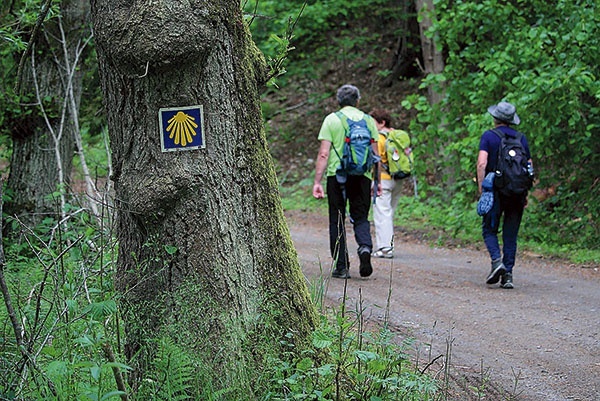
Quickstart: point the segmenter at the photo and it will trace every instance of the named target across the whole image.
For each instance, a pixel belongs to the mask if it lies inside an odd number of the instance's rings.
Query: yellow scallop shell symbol
[[[195,130],[199,126],[194,122],[195,118],[179,110],[175,116],[168,120],[168,124],[166,131],[170,133],[169,138],[172,139],[174,138],[174,142],[176,145],[187,146],[187,144],[192,142],[192,136],[196,136],[196,132]]]

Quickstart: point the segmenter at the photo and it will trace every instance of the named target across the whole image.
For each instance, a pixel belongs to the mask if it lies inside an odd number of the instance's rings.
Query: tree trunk
[[[122,296],[121,309],[125,317],[127,338],[126,353],[135,367],[138,379],[152,356],[152,339],[161,336],[169,337],[193,352],[214,388],[234,388],[242,399],[249,399],[261,359],[268,350],[277,349],[286,333],[294,333],[293,341],[304,342],[312,330],[316,315],[310,300],[281,208],[276,177],[262,126],[259,93],[266,71],[264,59],[253,43],[242,17],[239,1],[153,2],[124,3],[118,0],[92,0],[92,8],[101,77],[108,117],[118,211],[119,258],[117,284]],[[159,108],[203,106],[205,148],[162,153],[159,121]]]
[[[398,21],[399,25],[395,30],[399,31],[396,48],[391,67],[391,73],[383,80],[382,85],[387,88],[399,79],[413,77],[418,75],[422,72],[417,68],[420,56],[417,52],[420,44],[419,25],[416,18],[415,5],[411,0],[401,0],[397,6],[402,8],[402,13],[403,17]]]
[[[424,66],[426,75],[433,74],[439,74],[443,72],[445,65],[442,52],[437,43],[436,36],[430,37],[426,35],[427,30],[432,26],[431,16],[435,16],[433,0],[415,0],[415,4],[419,18],[419,23]],[[441,102],[444,96],[444,87],[436,87],[428,85],[428,98],[431,105],[435,105]]]
[[[77,46],[82,43],[85,35],[90,35],[86,21],[89,16],[89,3],[83,0],[72,0],[61,3],[61,19],[56,17],[46,22],[42,33],[34,42],[34,48],[26,63],[26,68],[22,78],[21,88],[26,97],[20,111],[10,119],[13,143],[10,171],[7,186],[11,195],[5,206],[6,213],[11,216],[17,216],[27,225],[34,226],[48,216],[59,218],[64,211],[65,193],[72,167],[73,154],[75,149],[74,132],[76,125],[74,123],[79,105],[83,75],[80,68],[76,65],[80,55],[75,53]],[[73,97],[72,102],[66,103],[70,93]],[[58,198],[50,196],[55,193],[61,194]]]

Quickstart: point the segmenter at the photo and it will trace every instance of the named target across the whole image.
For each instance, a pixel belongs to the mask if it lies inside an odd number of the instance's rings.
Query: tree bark
[[[74,133],[76,125],[73,119],[78,113],[72,109],[79,107],[83,75],[80,68],[74,66],[79,56],[76,52],[76,48],[90,32],[86,23],[89,13],[89,3],[83,0],[70,0],[61,2],[61,19],[55,18],[45,23],[43,30],[33,44],[34,48],[25,65],[21,88],[24,95],[21,110],[9,119],[12,134],[13,148],[9,177],[7,183],[10,195],[5,207],[6,213],[11,216],[18,216],[25,224],[34,226],[48,216],[60,218],[65,203],[64,196],[71,172],[73,155],[75,148]],[[66,100],[70,93],[73,97],[70,108]],[[51,196],[54,192],[62,195],[60,200]]]
[[[108,118],[118,212],[119,255],[117,284],[122,296],[121,309],[125,316],[127,340],[126,353],[135,367],[134,385],[144,375],[144,366],[152,357],[152,339],[165,335],[194,353],[215,388],[234,388],[242,399],[249,399],[262,357],[270,350],[277,350],[286,333],[294,333],[294,341],[301,343],[309,337],[316,318],[282,212],[275,173],[262,125],[259,94],[266,72],[264,59],[251,40],[237,0],[177,2],[126,2],[119,0],[92,0],[92,9],[100,71]],[[160,108],[203,105],[205,149],[162,153],[158,115]]]

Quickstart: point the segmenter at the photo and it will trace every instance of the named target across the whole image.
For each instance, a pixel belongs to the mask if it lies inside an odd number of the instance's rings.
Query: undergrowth
[[[233,400],[229,394],[237,393],[234,388],[220,388],[206,380],[209,367],[196,362],[193,353],[178,344],[175,338],[146,338],[142,340],[154,344],[154,358],[146,363],[143,377],[137,377],[123,353],[126,335],[121,317],[119,295],[114,286],[117,250],[111,226],[95,227],[82,210],[76,210],[79,217],[62,224],[49,219],[35,230],[12,222],[20,237],[7,239],[4,260],[4,247],[0,247],[0,279],[5,307],[0,308],[1,329],[0,352],[0,400],[160,400]],[[322,278],[310,285],[312,298],[321,314],[320,326],[313,333],[311,346],[306,349],[295,349],[291,340],[284,355],[272,352],[264,361],[264,370],[258,373],[254,394],[248,394],[247,400],[438,400],[438,383],[412,364],[408,356],[411,343],[385,327],[367,330],[362,304],[353,308],[344,301],[337,311],[323,306],[330,274],[323,274]]]

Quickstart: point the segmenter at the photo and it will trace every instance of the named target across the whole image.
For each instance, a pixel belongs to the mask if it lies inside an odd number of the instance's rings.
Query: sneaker
[[[371,263],[371,256],[370,251],[365,251],[361,253],[359,253],[360,264],[359,269],[359,273],[361,277],[367,277],[371,275],[373,271],[373,269]]]
[[[514,287],[512,276],[512,273],[509,272],[502,275],[501,279],[501,283],[500,286],[505,289],[513,289]]]
[[[332,277],[335,278],[346,279],[350,279],[351,277],[347,268],[336,268],[332,273]]]
[[[497,283],[500,279],[500,277],[506,273],[506,269],[501,260],[502,259],[492,260],[492,265],[490,274],[487,276],[486,280],[486,284],[493,284]]]
[[[386,248],[381,248],[372,254],[373,257],[380,258],[385,258],[389,259],[393,258],[393,250],[390,246]]]

